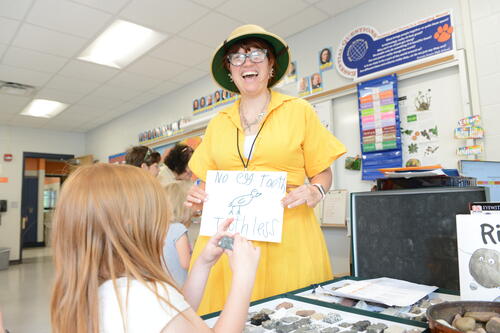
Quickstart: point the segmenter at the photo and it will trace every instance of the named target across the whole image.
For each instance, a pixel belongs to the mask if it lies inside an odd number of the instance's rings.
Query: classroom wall
[[[10,260],[18,260],[20,247],[20,217],[22,182],[23,152],[31,152],[46,153],[83,155],[85,150],[85,135],[81,133],[72,133],[41,129],[7,126],[0,125],[0,177],[8,177],[8,183],[0,183],[0,199],[4,199],[8,200],[8,212],[2,213],[0,231],[0,247],[8,247],[11,249],[10,254]],[[13,153],[13,160],[10,162],[3,162],[3,153]]]
[[[498,143],[500,139],[500,95],[498,89],[500,85],[500,36],[497,31],[500,27],[500,1],[496,0],[469,0],[472,25],[472,35],[474,42],[475,63],[477,72],[477,77],[479,92],[481,114],[483,118],[483,124],[485,131],[485,137],[484,142],[486,150],[485,159],[493,161],[500,161],[500,149],[498,149]]]

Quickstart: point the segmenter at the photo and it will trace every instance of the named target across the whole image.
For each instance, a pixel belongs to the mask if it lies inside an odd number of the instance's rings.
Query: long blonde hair
[[[171,209],[171,213],[170,222],[176,222],[184,224],[187,227],[189,227],[191,223],[191,219],[193,212],[191,208],[185,206],[184,203],[186,200],[187,194],[189,189],[192,185],[192,183],[188,181],[177,181],[169,184],[165,186],[165,190],[170,204]]]
[[[51,303],[52,332],[99,333],[99,306],[98,288],[104,281],[113,280],[115,291],[119,298],[120,310],[123,318],[124,310],[121,306],[122,302],[116,282],[116,278],[125,277],[137,280],[145,285],[164,301],[168,303],[159,293],[156,286],[158,282],[175,286],[173,280],[162,267],[162,249],[169,222],[169,210],[165,193],[158,181],[142,169],[126,165],[97,164],[78,168],[65,182],[56,208],[53,232],[53,239],[55,270],[55,282]],[[122,324],[126,327],[125,318]]]

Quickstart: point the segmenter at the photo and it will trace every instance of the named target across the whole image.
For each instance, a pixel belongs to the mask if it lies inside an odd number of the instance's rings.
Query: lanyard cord
[[[247,161],[246,165],[240,151],[239,144],[239,131],[237,127],[236,126],[237,142],[237,148],[240,159],[244,167],[245,172],[246,171],[248,167],[252,154],[254,146],[255,143],[261,131],[262,130],[267,119],[267,117],[262,124],[254,139],[252,143]]]

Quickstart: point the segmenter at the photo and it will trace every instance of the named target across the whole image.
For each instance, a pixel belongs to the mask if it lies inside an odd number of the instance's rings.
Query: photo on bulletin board
[[[194,99],[193,102],[193,111],[195,111],[199,109],[200,105],[199,103],[201,102],[197,99]]]
[[[332,69],[333,67],[332,52],[332,48],[330,47],[324,47],[319,53],[318,59],[319,63],[319,68],[320,72],[326,71]]]
[[[206,98],[206,103],[207,107],[210,106],[214,105],[213,104],[213,96],[211,95],[207,95]]]
[[[224,91],[224,98],[225,100],[229,100],[231,97],[231,93],[228,91]]]
[[[311,85],[311,89],[312,93],[314,93],[319,92],[323,90],[323,82],[322,77],[320,73],[316,73],[312,74],[310,79]]]
[[[214,104],[217,105],[221,103],[222,99],[222,95],[221,90],[216,90],[213,96],[213,98]]]
[[[201,97],[200,100],[199,104],[199,108],[202,109],[206,107],[206,99],[205,97]]]
[[[293,61],[290,63],[290,67],[288,72],[285,77],[285,81],[284,79],[285,84],[288,84],[293,82],[297,82],[297,62],[295,61]]]
[[[310,86],[310,82],[309,77],[303,77],[298,81],[297,88],[299,96],[304,96],[309,95],[311,91]]]

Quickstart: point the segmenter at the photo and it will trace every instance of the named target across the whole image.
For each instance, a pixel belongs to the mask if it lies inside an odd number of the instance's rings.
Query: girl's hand
[[[193,208],[196,212],[196,210],[200,210],[203,208],[203,204],[207,199],[207,193],[203,190],[205,189],[196,185],[193,185],[189,190],[187,194],[186,200],[184,203],[185,206]]]
[[[220,239],[224,236],[234,237],[234,236],[226,231],[229,227],[232,222],[233,222],[234,218],[228,218],[219,226],[218,231],[214,236],[212,236],[201,253],[199,257],[200,263],[212,267],[217,261],[224,252],[224,249],[218,246]]]
[[[243,237],[236,233],[234,236],[233,250],[225,250],[229,257],[230,266],[233,273],[234,279],[253,279],[256,273],[260,257],[260,247],[255,247],[252,243]]]

